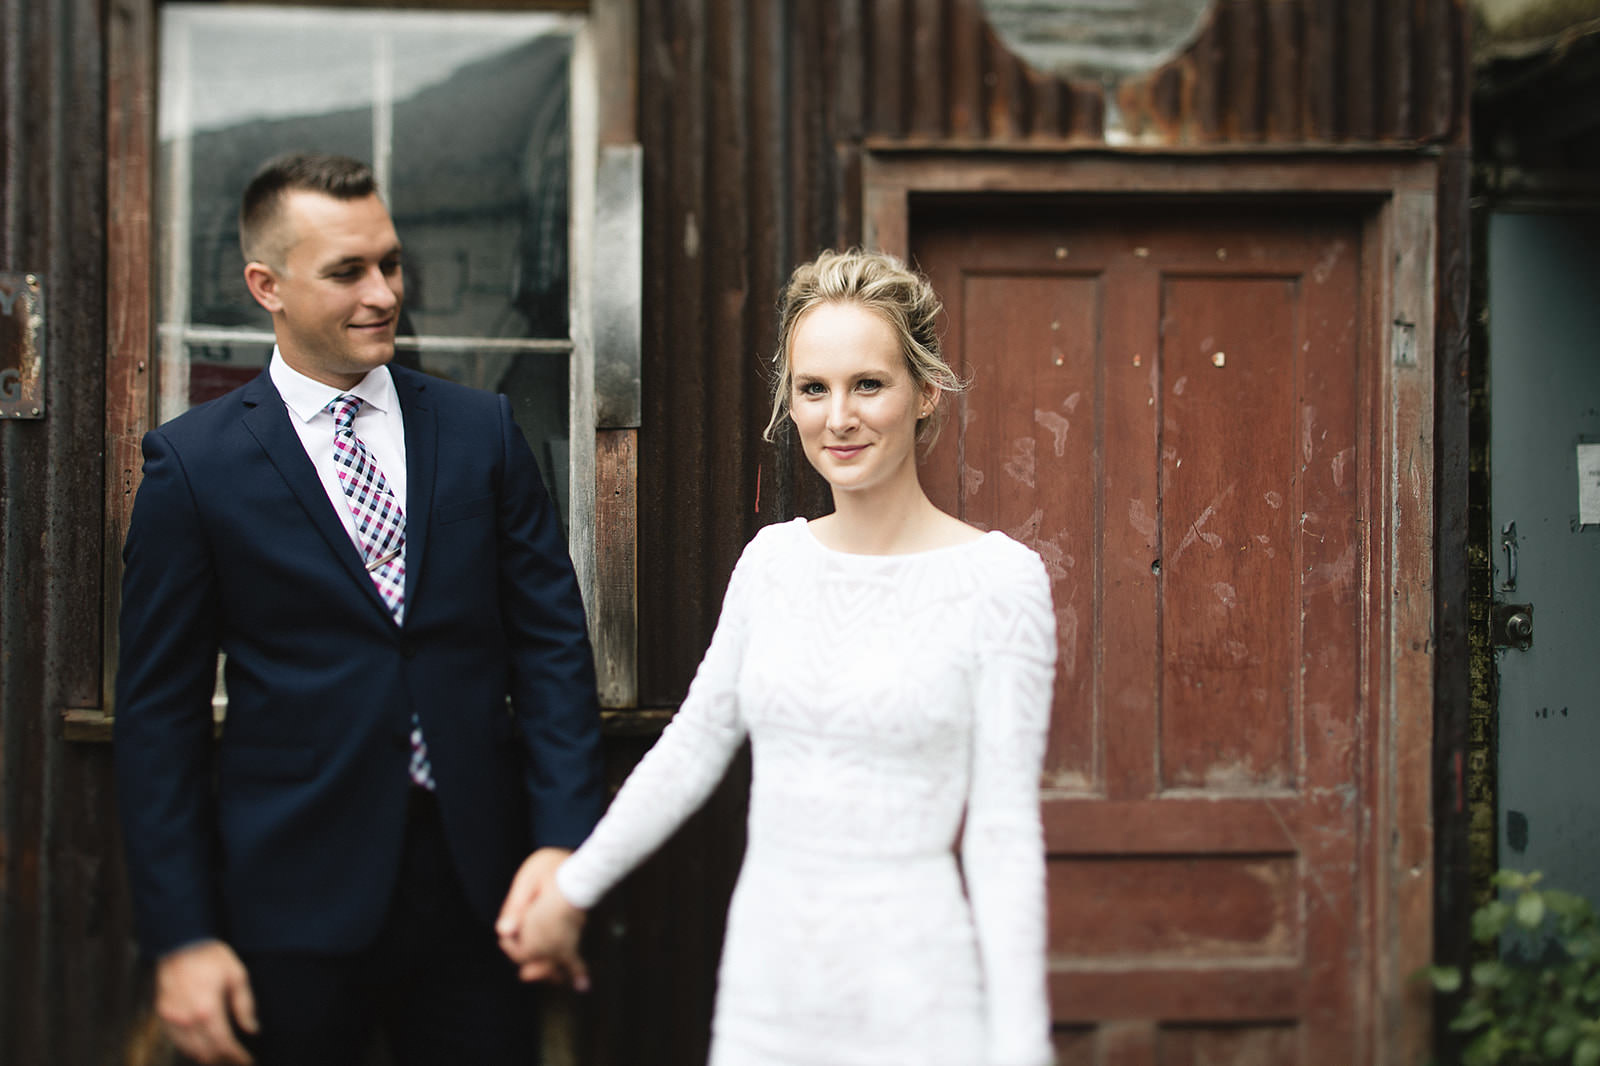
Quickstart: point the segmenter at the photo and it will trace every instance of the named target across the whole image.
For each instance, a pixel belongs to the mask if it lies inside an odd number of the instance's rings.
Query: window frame
[[[640,338],[641,184],[632,92],[636,57],[632,0],[543,0],[535,3],[392,0],[388,7],[442,10],[538,10],[583,15],[573,38],[569,223],[570,314],[569,414],[571,493],[569,548],[588,612],[602,705],[611,715],[637,706],[635,567]],[[105,458],[101,707],[63,709],[63,732],[68,740],[107,741],[112,735],[122,572],[121,552],[142,472],[141,438],[156,422],[157,309],[154,289],[159,0],[118,0],[107,24]],[[608,316],[597,342],[595,325],[599,314]]]

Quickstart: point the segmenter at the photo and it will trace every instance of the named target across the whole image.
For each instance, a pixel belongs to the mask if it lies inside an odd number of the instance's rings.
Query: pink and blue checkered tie
[[[337,475],[355,522],[367,572],[397,623],[404,614],[405,560],[405,515],[363,442],[354,433],[353,423],[363,399],[341,393],[325,406],[335,419],[334,458]],[[414,783],[431,791],[435,786],[419,721],[413,713],[410,736],[411,754],[409,773]]]

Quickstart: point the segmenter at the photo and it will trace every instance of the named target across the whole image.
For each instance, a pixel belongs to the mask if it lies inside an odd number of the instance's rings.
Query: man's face
[[[368,372],[393,358],[395,332],[404,289],[398,237],[385,206],[376,195],[346,201],[315,192],[297,190],[286,193],[277,225],[282,227],[282,264],[253,262],[245,267],[246,280],[257,300],[272,314],[279,348],[287,364],[309,377],[343,390],[353,387]]]

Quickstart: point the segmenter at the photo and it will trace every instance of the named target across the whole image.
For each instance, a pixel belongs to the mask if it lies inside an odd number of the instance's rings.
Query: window
[[[270,321],[244,289],[235,218],[238,195],[261,160],[290,147],[344,152],[372,161],[406,249],[407,313],[396,359],[425,371],[508,394],[558,503],[590,618],[603,707],[627,710],[636,700],[633,564],[636,435],[639,407],[641,170],[629,88],[636,65],[633,24],[620,4],[543,0],[544,13],[459,12],[451,0],[428,12],[122,0],[107,28],[107,290],[103,707],[62,708],[64,736],[72,740],[110,740],[123,543],[141,468],[140,439],[146,429],[259,373],[272,348]]]
[[[161,53],[158,94],[156,422],[165,421],[256,376],[273,348],[270,318],[251,298],[243,282],[236,221],[238,198],[261,161],[284,150],[304,149],[342,153],[371,162],[405,248],[406,297],[395,359],[423,371],[509,396],[564,518],[569,517],[570,368],[568,216],[570,71],[578,19],[555,14],[453,13],[171,3],[160,9]]]

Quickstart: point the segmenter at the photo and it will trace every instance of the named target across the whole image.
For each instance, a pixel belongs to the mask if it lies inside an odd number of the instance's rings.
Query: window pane
[[[457,340],[451,345],[402,346],[396,362],[510,395],[552,490],[565,490],[568,395],[567,358],[559,353],[473,350],[472,338],[565,339],[569,334],[567,221],[569,68],[574,21],[549,14],[450,13],[196,4],[163,5],[160,92],[160,418],[167,419],[254,376],[270,354],[270,321],[244,288],[236,225],[237,198],[261,161],[284,150],[338,151],[373,163],[405,249],[406,300],[400,334]],[[230,341],[228,330],[255,335]]]
[[[408,302],[419,334],[567,337],[568,38],[543,36],[465,65],[441,82],[423,87],[395,105],[390,204],[407,252]],[[397,69],[402,67],[400,45],[411,45],[421,52],[432,46],[431,38],[396,33]]]
[[[190,343],[184,345],[184,352],[190,364],[190,387],[195,394],[208,398],[221,395],[246,383],[259,374],[266,365],[271,355],[272,345],[270,341],[264,343]]]

